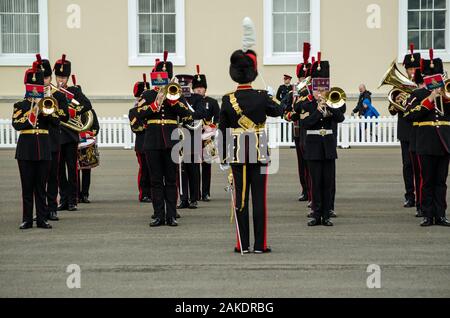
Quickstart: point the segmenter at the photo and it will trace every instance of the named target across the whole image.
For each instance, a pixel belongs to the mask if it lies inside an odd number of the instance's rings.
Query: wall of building
[[[127,0],[100,0],[96,1],[82,0],[49,0],[49,50],[52,63],[65,52],[73,64],[73,70],[87,95],[93,98],[99,116],[116,116],[126,113],[132,102],[131,95],[134,82],[140,79],[143,72],[150,73],[151,67],[128,67],[128,33]],[[390,63],[397,56],[398,38],[398,2],[390,0],[379,0],[375,1],[381,8],[382,23],[380,29],[369,29],[366,24],[368,5],[373,4],[374,0],[321,0],[321,47],[323,58],[332,61],[332,84],[344,88],[350,96],[349,109],[354,106],[358,85],[364,81],[376,97],[376,105],[382,114],[387,114],[387,105],[384,96],[389,88],[377,89],[379,81]],[[234,89],[235,85],[228,76],[229,57],[234,50],[240,48],[242,33],[241,20],[246,16],[253,17],[257,30],[257,48],[261,76],[255,83],[255,87],[263,87],[262,76],[269,85],[277,88],[284,73],[295,74],[295,66],[263,66],[263,0],[186,0],[186,67],[176,67],[175,73],[195,73],[195,65],[200,64],[203,72],[207,74],[210,88],[208,93],[213,96],[220,96]],[[23,94],[23,73],[26,67],[0,67],[0,96],[10,98],[0,100],[0,118],[10,117],[12,99]],[[80,5],[82,12],[81,29],[66,29],[67,5],[74,3]]]

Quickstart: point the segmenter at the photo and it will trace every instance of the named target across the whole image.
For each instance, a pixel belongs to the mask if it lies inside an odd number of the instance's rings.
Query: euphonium
[[[66,122],[61,121],[61,125],[78,133],[82,132],[87,131],[92,127],[94,120],[94,116],[91,110],[87,112],[70,119]],[[67,96],[67,94],[71,94],[70,92],[62,88],[58,88],[51,83],[52,93],[56,91],[60,92]],[[69,103],[69,108],[76,109],[82,105],[76,100],[72,99],[70,105]]]
[[[170,84],[163,88],[165,95],[165,99],[172,101],[176,101],[180,99],[182,95],[182,89],[180,85],[176,83],[170,83]]]
[[[392,105],[398,110],[402,112],[406,112],[406,107],[405,103],[414,90],[418,88],[417,84],[408,79],[397,67],[396,61],[393,61],[391,65],[384,76],[379,87],[386,85],[390,85],[394,87],[390,92],[388,96],[388,99],[391,105]],[[402,102],[398,103],[396,100],[398,96],[402,96]]]

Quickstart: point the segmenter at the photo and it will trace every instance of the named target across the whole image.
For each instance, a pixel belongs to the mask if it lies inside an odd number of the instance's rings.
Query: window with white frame
[[[162,58],[163,51],[168,50],[170,60],[176,65],[185,65],[184,30],[184,0],[129,0],[129,65],[134,66],[153,65],[155,58]]]
[[[48,44],[47,15],[47,0],[0,0],[0,65],[30,65],[35,59],[35,54],[40,53],[44,56],[48,55]]]
[[[429,48],[433,48],[436,53],[436,57],[440,57],[445,61],[450,62],[450,30],[449,26],[450,10],[450,0],[400,0],[400,14],[399,61],[408,50],[410,42],[414,44],[416,50],[420,51],[427,52]]]
[[[264,34],[265,46],[264,64],[268,65],[273,64],[280,65],[285,64],[287,65],[300,63],[301,52],[303,48],[303,42],[311,42],[314,51],[320,50],[320,0],[265,0],[264,5]]]

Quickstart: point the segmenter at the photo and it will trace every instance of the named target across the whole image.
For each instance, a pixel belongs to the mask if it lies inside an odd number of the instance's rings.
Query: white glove
[[[227,171],[231,168],[230,164],[222,164],[221,163],[220,168],[222,171]]]
[[[272,87],[268,86],[267,89],[268,95],[272,97],[274,96],[274,89]]]

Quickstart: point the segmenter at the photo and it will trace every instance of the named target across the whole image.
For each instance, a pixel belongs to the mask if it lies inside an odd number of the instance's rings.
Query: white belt
[[[307,135],[316,135],[323,136],[323,137],[328,135],[332,135],[333,134],[333,130],[330,130],[323,129],[319,130],[309,130],[307,131]]]

